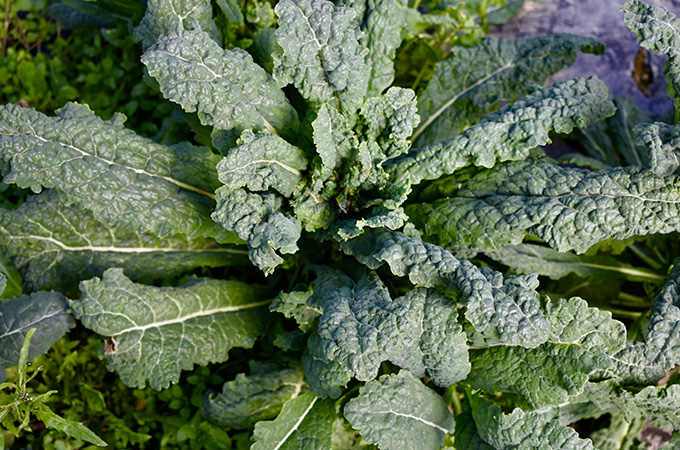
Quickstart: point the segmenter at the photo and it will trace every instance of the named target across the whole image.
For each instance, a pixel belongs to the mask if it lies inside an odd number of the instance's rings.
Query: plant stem
[[[412,90],[416,91],[416,89],[424,75],[427,68],[428,68],[429,62],[425,61],[411,87]]]
[[[452,404],[452,405],[454,409],[454,415],[458,415],[462,413],[463,411],[459,396],[457,390],[453,389],[451,396]]]
[[[602,311],[608,311],[612,313],[612,315],[624,318],[636,319],[643,315],[643,312],[625,310],[623,309],[619,309],[611,307],[606,307],[602,306],[598,308]]]
[[[649,253],[645,248],[636,243],[634,243],[628,247],[633,253],[641,259],[647,264],[651,267],[658,270],[663,269],[664,265],[651,255]]]

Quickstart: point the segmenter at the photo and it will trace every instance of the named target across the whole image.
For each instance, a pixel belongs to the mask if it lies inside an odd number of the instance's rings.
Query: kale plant
[[[121,113],[103,121],[85,105],[69,103],[52,117],[15,105],[0,107],[0,151],[3,180],[36,193],[16,210],[0,210],[0,248],[18,271],[7,275],[26,295],[0,302],[0,370],[18,364],[25,336],[35,327],[29,358],[43,352],[76,323],[102,336],[101,357],[128,387],[166,389],[197,365],[224,362],[244,348],[249,367],[203,399],[203,416],[227,432],[251,432],[252,449],[457,449],[630,448],[648,416],[660,427],[680,427],[680,386],[666,373],[680,363],[680,266],[655,263],[636,242],[680,231],[680,127],[658,122],[637,125],[632,150],[643,155],[635,165],[561,163],[540,152],[554,133],[567,134],[578,128],[586,138],[618,110],[597,78],[577,79],[541,87],[551,74],[574,61],[578,52],[602,53],[603,45],[594,39],[564,34],[512,40],[485,38],[472,47],[453,47],[418,96],[411,89],[394,86],[396,56],[409,25],[434,21],[401,0],[281,0],[275,5],[248,2],[218,1],[219,11],[207,0],[148,0],[146,13],[134,30],[151,83],[180,108],[197,141],[166,145],[127,130]],[[539,275],[563,280],[571,272],[590,279],[645,280],[658,288],[646,325],[617,320],[611,312],[579,297],[550,295],[539,288]],[[666,71],[671,98],[677,103],[680,81],[680,20],[663,9],[630,0],[623,7],[626,22],[646,49],[670,55]],[[590,418],[610,419],[585,439],[568,425]],[[630,247],[650,268],[614,258]],[[499,260],[516,274],[502,275]],[[256,351],[269,345],[279,353]]]

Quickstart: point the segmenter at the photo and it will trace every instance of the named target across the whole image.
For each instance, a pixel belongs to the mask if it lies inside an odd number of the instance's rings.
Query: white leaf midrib
[[[242,305],[232,306],[228,306],[206,310],[200,310],[190,314],[158,322],[154,322],[117,331],[113,336],[118,336],[137,331],[144,331],[153,328],[160,328],[171,325],[183,323],[193,319],[220,314],[235,312],[256,308],[270,304],[273,301],[269,299],[262,301]],[[122,315],[122,314],[106,311],[102,311],[95,314],[90,314],[90,316],[109,315]],[[134,324],[136,322],[128,316],[123,315]],[[83,314],[83,317],[88,316]]]
[[[0,335],[0,339],[3,339],[14,334],[27,330],[44,321],[56,317],[60,315],[65,315],[65,312],[62,310],[58,310],[51,314],[47,315],[41,316],[34,321],[28,324],[19,327],[5,334]]]
[[[273,450],[279,450],[281,447],[288,439],[298,428],[302,422],[310,412],[316,402],[320,398],[315,397],[307,408],[300,416],[295,424],[291,428],[287,433],[279,442]]]
[[[181,253],[185,252],[210,253],[222,253],[247,254],[247,251],[227,248],[186,248],[164,247],[126,247],[104,246],[95,246],[91,245],[83,246],[70,246],[65,244],[57,239],[51,237],[32,235],[10,237],[14,240],[30,240],[45,241],[53,244],[65,251],[89,251],[101,253],[109,252],[114,253]]]
[[[151,173],[144,170],[119,163],[109,160],[97,155],[89,153],[73,145],[58,141],[45,139],[36,133],[28,136],[33,137],[44,143],[53,143],[75,151],[81,155],[81,157],[90,157],[110,165],[121,167],[139,174],[145,175],[151,178],[161,179],[174,184],[179,187],[208,197],[214,200],[215,198],[215,194],[167,176]],[[22,137],[26,135],[20,135],[6,134],[9,136],[18,136]],[[62,165],[68,161],[63,161],[58,165]]]
[[[466,87],[456,94],[454,95],[437,110],[431,115],[428,118],[413,134],[411,138],[411,141],[415,142],[418,137],[440,116],[459,99],[472,90],[483,84],[490,79],[506,70],[514,67],[518,65],[520,61],[511,61],[509,64],[503,65],[493,72],[478,80],[474,83]]]
[[[399,417],[402,417],[420,422],[432,428],[434,428],[446,434],[450,431],[444,428],[437,424],[429,421],[421,417],[415,416],[408,414],[400,413],[391,409],[386,411],[371,411],[371,414],[392,414]]]
[[[251,166],[256,165],[262,164],[269,165],[278,165],[286,171],[300,178],[302,177],[302,173],[296,169],[280,161],[271,159],[259,159],[253,160],[245,164],[228,169],[223,172],[225,174],[237,173],[245,170]]]

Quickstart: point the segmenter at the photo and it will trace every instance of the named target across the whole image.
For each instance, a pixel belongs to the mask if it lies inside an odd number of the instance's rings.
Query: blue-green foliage
[[[591,436],[622,449],[636,438],[620,432],[653,415],[661,425],[680,427],[680,394],[674,377],[657,385],[680,360],[680,268],[665,273],[680,252],[661,235],[679,232],[680,136],[677,126],[660,123],[637,125],[632,139],[603,144],[597,130],[631,124],[617,116],[605,85],[597,78],[575,79],[544,87],[539,85],[582,52],[602,53],[603,45],[591,38],[560,34],[514,41],[486,38],[468,48],[454,47],[422,92],[395,85],[406,50],[399,43],[422,25],[457,29],[464,12],[477,11],[484,27],[488,1],[441,5],[442,14],[411,8],[407,2],[374,0],[282,0],[275,4],[256,0],[148,0],[145,16],[128,17],[140,46],[148,83],[175,105],[175,117],[195,133],[195,142],[175,142],[179,132],[148,139],[125,127],[123,113],[101,120],[85,105],[69,103],[51,116],[15,105],[0,106],[0,166],[4,180],[39,194],[14,211],[0,211],[0,247],[14,266],[1,272],[26,295],[0,302],[0,371],[11,367],[23,361],[45,351],[76,322],[87,343],[86,355],[63,339],[37,361],[73,380],[63,395],[88,397],[92,415],[112,425],[96,430],[114,445],[169,448],[339,449],[542,448],[593,449],[593,442],[567,425],[611,413],[612,421]],[[632,0],[625,4],[626,21],[650,50],[670,54],[668,78],[677,85],[678,19],[663,10]],[[564,165],[543,155],[540,148],[580,127],[589,158],[589,168]],[[48,426],[100,444],[61,416],[84,417],[87,406],[75,400],[55,414],[39,405],[29,411]],[[104,337],[97,354],[116,375],[76,373],[92,365],[92,331]],[[614,303],[601,279],[637,283]],[[20,351],[29,327],[36,327],[30,350]],[[103,394],[129,397],[134,407]],[[101,11],[116,6],[103,2],[91,7]],[[50,432],[42,441],[49,449],[55,436]],[[547,290],[539,274],[554,278]],[[13,422],[4,428],[21,437]],[[589,302],[585,286],[598,294]],[[88,6],[73,1],[75,13]]]

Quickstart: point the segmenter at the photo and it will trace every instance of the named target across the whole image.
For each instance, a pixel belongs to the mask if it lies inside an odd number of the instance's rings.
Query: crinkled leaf
[[[301,225],[296,219],[290,216],[278,213],[269,216],[253,228],[252,235],[248,242],[250,260],[257,266],[267,275],[273,272],[274,268],[284,261],[276,252],[277,249],[282,253],[294,253],[298,250],[297,243],[301,234]]]
[[[558,166],[546,160],[507,163],[475,174],[467,181],[446,180],[436,185],[436,195],[444,199],[407,206],[406,211],[416,225],[440,245],[481,250],[495,250],[505,245],[519,244],[527,233],[541,238],[556,250],[562,252],[572,250],[582,253],[595,244],[606,239],[624,239],[632,236],[659,233],[663,234],[680,230],[680,215],[678,211],[680,196],[680,183],[676,176],[660,177],[648,170],[637,167],[591,170]]]
[[[15,210],[0,210],[0,247],[5,254],[11,257],[15,266],[22,270],[25,284],[29,290],[56,289],[66,293],[77,292],[78,284],[81,280],[99,276],[109,267],[121,267],[133,276],[134,280],[153,281],[173,278],[191,269],[202,266],[215,267],[247,263],[247,252],[244,248],[219,246],[213,240],[205,238],[190,238],[183,235],[173,235],[159,238],[152,234],[130,231],[120,226],[112,226],[96,220],[91,211],[67,204],[63,196],[55,191],[49,191],[32,198]]]
[[[93,432],[81,423],[69,420],[56,414],[44,403],[37,403],[32,410],[38,420],[44,423],[45,427],[58,430],[73,438],[91,443],[96,445],[105,447],[108,444],[100,438]]]
[[[391,340],[400,336],[395,336],[395,331],[402,330],[408,333],[408,328],[398,326],[412,322],[406,316],[408,312],[403,306],[392,301],[387,290],[375,273],[361,272],[353,279],[339,271],[323,266],[314,268],[317,278],[313,285],[314,294],[309,299],[310,304],[323,310],[318,329],[324,353],[329,360],[338,362],[352,372],[359,380],[366,381],[375,378],[381,363],[387,360],[395,350],[396,343]],[[393,330],[381,330],[392,325]]]
[[[263,421],[256,423],[253,438],[255,442],[251,448],[253,450],[307,450],[330,449],[334,423],[337,418],[333,400],[322,400],[309,392],[307,392],[298,397],[287,401],[276,420],[268,422]]]
[[[254,134],[246,130],[240,137],[236,148],[229,150],[226,156],[217,166],[218,175],[221,182],[231,188],[247,187],[250,191],[266,191],[271,188],[276,190],[285,197],[290,197],[301,178],[301,172],[306,168],[307,162],[306,156],[302,150],[288,143],[278,136],[267,133]]]
[[[337,7],[328,0],[281,0],[276,6],[275,11],[279,18],[276,34],[278,42],[283,51],[274,55],[274,77],[280,85],[294,84],[305,98],[314,104],[333,103],[339,102],[343,108],[351,114],[361,106],[367,91],[369,75],[369,69],[364,60],[367,51],[358,41],[362,34],[356,24],[354,10],[344,7]]]
[[[342,183],[345,192],[342,192],[340,204],[346,209],[346,205],[351,198],[351,194],[358,189],[365,190],[383,186],[387,180],[387,176],[380,164],[386,159],[378,143],[372,140],[361,140],[357,148],[355,148],[351,159],[343,178]]]
[[[677,174],[680,167],[680,126],[672,126],[661,122],[638,125],[634,130],[635,140],[639,146],[647,151],[647,156],[649,160],[648,164],[652,172],[661,177],[673,174]]]
[[[228,230],[234,231],[241,239],[248,241],[253,233],[253,229],[267,217],[277,213],[282,206],[283,199],[276,194],[266,193],[261,194],[249,192],[245,189],[239,188],[233,189],[225,186],[217,190],[216,195],[217,206],[212,216],[213,220],[220,224]]]
[[[559,279],[572,272],[581,277],[593,279],[622,278],[635,281],[648,280],[664,280],[663,276],[650,270],[625,263],[614,257],[599,254],[593,255],[577,255],[571,252],[558,252],[548,247],[534,244],[521,244],[512,246],[505,246],[491,252],[487,252],[488,256],[512,268],[519,273],[535,273],[555,279]]]
[[[536,290],[538,283],[535,275],[503,278],[501,274],[486,268],[480,269],[467,261],[460,261],[443,248],[409,237],[402,233],[385,231],[373,231],[339,245],[343,251],[353,256],[373,270],[386,261],[394,275],[407,276],[416,285],[460,290],[467,301],[465,316],[474,329],[469,331],[468,339],[476,345],[510,344],[533,348],[546,341],[549,334],[549,327],[543,315]]]
[[[284,134],[294,135],[297,128],[297,114],[269,74],[254,62],[249,54],[240,49],[224,50],[203,31],[178,29],[159,39],[141,58],[150,75],[157,80],[165,97],[181,106],[187,112],[197,112],[202,124],[225,130],[234,129],[240,130],[251,128],[259,130],[265,128],[274,133],[278,130]]]
[[[361,121],[361,131],[365,140],[375,140],[379,145],[385,158],[390,158],[402,154],[410,148],[411,144],[409,140],[414,128],[418,125],[419,121],[415,99],[415,92],[410,89],[391,87],[384,95],[370,98],[365,102],[360,111]]]
[[[381,230],[375,230],[363,234],[363,235],[340,244],[340,248],[346,253],[353,256],[359,261],[371,269],[376,269],[384,262],[388,264],[392,272],[398,276],[407,276],[412,283],[418,286],[451,288],[455,286],[455,274],[462,263],[449,252],[438,246],[420,241],[403,233]]]
[[[81,283],[82,299],[70,301],[74,314],[87,328],[108,337],[102,353],[110,370],[115,370],[126,384],[132,387],[143,387],[147,380],[154,389],[166,388],[179,380],[181,370],[189,370],[196,364],[204,365],[210,362],[227,361],[229,350],[234,347],[251,347],[258,336],[265,332],[268,319],[266,309],[271,300],[264,300],[258,289],[240,282],[206,279],[191,279],[182,287],[158,287],[135,284],[126,277],[121,269],[108,269],[101,279],[95,278]]]
[[[533,84],[542,84],[551,75],[567,65],[573,64],[579,51],[591,53],[603,53],[604,45],[595,39],[567,34],[558,33],[545,36],[509,40],[487,37],[478,45],[468,48],[457,46],[452,48],[452,53],[446,60],[439,62],[431,80],[419,98],[418,108],[422,121],[414,136],[418,147],[449,139],[458,134],[468,126],[477,122],[487,114],[501,101],[511,101],[527,93]]]
[[[622,384],[643,385],[656,384],[666,373],[680,362],[680,294],[679,290],[680,280],[680,265],[676,263],[671,272],[662,291],[655,297],[650,313],[649,323],[645,342],[629,341],[624,349],[615,356],[617,366],[612,372]]]
[[[408,137],[417,121],[413,92],[407,89],[391,88],[384,95],[368,99],[360,111],[355,134],[348,119],[328,104],[322,105],[312,125],[314,141],[318,155],[312,162],[311,180],[305,188],[300,187],[292,203],[293,208],[308,231],[331,228],[328,233],[336,239],[347,239],[361,233],[364,227],[385,226],[391,228],[399,228],[403,225],[405,217],[398,208],[405,198],[405,189],[382,189],[389,179],[381,165],[387,158],[404,152],[410,145]],[[334,222],[341,212],[345,213],[354,212],[352,220],[347,218]],[[357,191],[369,191],[368,198],[357,199]]]
[[[609,101],[607,87],[599,80],[593,77],[588,79],[577,79],[557,83],[551,87],[535,91],[489,115],[459,135],[446,141],[421,148],[413,148],[404,156],[390,161],[387,169],[395,183],[401,185],[416,184],[423,180],[435,179],[469,165],[492,167],[498,162],[527,159],[530,150],[550,142],[549,132],[569,133],[575,127],[583,127],[614,114],[614,105]]]
[[[413,349],[411,356],[403,355],[419,365],[421,359],[427,375],[436,384],[443,387],[448,386],[465,378],[469,372],[470,368],[466,336],[461,326],[457,322],[456,305],[452,299],[432,289],[415,289],[410,293],[396,300],[411,303],[411,307],[423,305],[422,333],[419,346]],[[402,364],[416,373],[415,368]],[[422,356],[418,353],[422,352]]]
[[[354,238],[360,235],[367,229],[372,229],[383,228],[393,230],[401,229],[408,221],[408,217],[400,206],[392,211],[381,206],[377,206],[364,211],[364,217],[357,219],[344,219],[336,220],[328,229],[319,234],[324,238],[329,237],[339,242]]]
[[[368,92],[371,95],[378,95],[392,84],[395,73],[393,63],[397,49],[402,42],[402,31],[406,25],[404,10],[407,6],[407,0],[368,0],[366,18],[360,17],[365,35],[361,42],[369,49],[367,58],[370,69]]]
[[[146,12],[139,25],[134,31],[134,37],[136,41],[141,42],[143,48],[146,49],[153,45],[160,36],[165,35],[178,28],[189,29],[198,28],[208,33],[214,41],[220,42],[220,34],[215,23],[212,19],[213,12],[210,0],[148,0]]]
[[[537,290],[539,283],[536,275],[510,276],[504,279],[502,275],[487,268],[480,269],[467,261],[463,261],[460,268],[456,273],[457,284],[467,301],[465,316],[474,329],[466,329],[469,341],[474,345],[484,345],[507,344],[530,348],[536,347],[548,338],[549,327],[541,310]]]
[[[352,158],[359,143],[357,137],[351,128],[346,117],[327,104],[323,104],[319,109],[316,119],[312,122],[313,138],[317,154],[311,162],[311,174],[309,184],[299,189],[291,203],[296,215],[308,232],[329,227],[337,217],[342,207],[337,204],[343,202],[338,197],[342,197],[340,182],[328,178],[339,178],[341,173],[347,173],[352,163]]]
[[[315,119],[312,124],[313,130],[313,137],[318,157],[314,163],[314,170],[312,176],[314,190],[320,190],[323,182],[329,178],[334,170],[342,168],[346,160],[352,156],[352,152],[359,144],[358,139],[351,129],[346,117],[325,103],[320,108]]]
[[[28,356],[29,361],[46,351],[71,328],[75,325],[73,318],[67,311],[67,299],[58,292],[38,292],[29,296],[25,295],[0,303],[0,383],[6,379],[5,368],[17,365],[24,340],[29,330],[35,328],[36,330],[32,338]]]
[[[368,6],[368,0],[332,0],[338,6],[342,6],[347,7],[353,9],[355,16],[355,20],[358,26],[363,24]]]
[[[419,377],[427,375],[438,385],[447,386],[464,378],[469,371],[466,337],[457,321],[457,307],[454,301],[432,289],[417,288],[393,301],[377,274],[359,271],[353,279],[336,270],[319,266],[316,270],[318,276],[313,286],[314,292],[309,302],[322,308],[323,313],[319,320],[318,331],[326,358],[339,363],[351,371],[356,378],[362,381],[370,380],[376,377],[381,363],[388,360],[412,372]]]
[[[228,155],[218,164],[219,179],[226,185],[217,190],[217,207],[212,217],[226,229],[235,231],[240,237],[248,242],[250,260],[268,275],[284,260],[275,252],[294,253],[297,249],[297,242],[300,237],[302,226],[296,218],[279,212],[284,200],[278,195],[266,191],[271,188],[278,190],[282,195],[290,196],[298,185],[301,175],[300,171],[306,167],[306,158],[303,152],[277,136],[268,133],[254,134],[247,130],[238,141],[238,147],[229,151]],[[261,193],[249,191],[265,191]]]
[[[583,450],[594,450],[593,443],[588,439],[581,439],[574,429],[560,424],[557,420],[551,420],[539,412],[527,411],[516,408],[509,414],[504,414],[499,406],[490,401],[478,396],[472,396],[471,401],[472,414],[476,425],[476,429],[482,439],[496,449],[540,450],[544,449]]]
[[[408,371],[402,370],[398,374],[384,375],[377,380],[368,382],[361,388],[359,396],[351,400],[345,407],[345,416],[354,428],[359,430],[365,441],[378,445],[381,450],[399,450],[408,449],[437,450],[442,446],[446,433],[452,433],[454,429],[454,420],[441,397],[423,384]]]
[[[302,362],[305,375],[305,380],[308,384],[311,392],[320,397],[325,397],[338,398],[347,384],[352,378],[352,372],[344,366],[336,361],[332,361],[327,358],[324,353],[322,340],[316,332],[309,337],[307,344],[307,352],[304,354]]]
[[[665,358],[662,352],[657,349],[648,347],[644,342],[628,340],[624,348],[612,357],[615,366],[609,369],[605,375],[608,377],[615,377],[622,385],[632,385],[637,386],[655,384],[665,376],[667,372],[664,368]]]
[[[658,355],[650,359],[660,364],[665,370],[669,370],[680,363],[680,264],[676,263],[667,280],[665,287],[655,298],[650,313],[650,319],[645,343],[652,352],[658,352]]]
[[[328,105],[322,105],[313,124],[313,135],[319,157],[313,162],[312,190],[320,193],[313,198],[318,202],[322,200],[333,200],[344,213],[350,208],[349,201],[356,196],[357,189],[366,191],[384,186],[388,180],[382,165],[387,158],[401,154],[410,147],[409,137],[418,120],[416,109],[414,92],[409,89],[392,87],[384,95],[369,98],[360,109],[355,134],[352,130],[352,125],[347,117]],[[373,200],[370,205],[383,204],[389,209],[393,209],[401,203],[389,205],[387,201]],[[390,194],[384,190],[376,194],[381,197]],[[337,181],[333,179],[328,183],[324,183],[334,173]]]
[[[270,274],[284,260],[275,252],[278,250],[283,253],[294,253],[297,249],[297,242],[300,237],[302,229],[301,225],[294,217],[278,212],[282,205],[282,198],[276,194],[268,193],[251,193],[242,188],[231,189],[228,185],[217,190],[217,207],[212,216],[213,220],[222,225],[225,229],[236,232],[240,237],[248,242],[250,260],[266,274]]]
[[[305,291],[293,291],[289,293],[281,292],[274,300],[270,306],[270,311],[283,313],[286,318],[294,318],[301,330],[306,332],[313,324],[315,319],[321,314],[321,310],[308,305],[307,301],[312,294],[312,289]]]
[[[559,411],[560,420],[564,423],[568,421],[573,422],[585,417],[597,417],[604,414],[623,414],[627,422],[632,422],[636,419],[645,420],[650,417],[654,417],[657,424],[663,427],[680,427],[680,385],[673,385],[666,388],[661,388],[654,386],[648,386],[641,390],[630,390],[620,386],[615,380],[609,380],[604,382],[588,383],[581,394],[570,399],[569,404],[560,406]]]
[[[202,413],[204,417],[218,425],[227,431],[233,429],[240,430],[251,429],[258,421],[274,419],[279,413],[283,405],[286,401],[299,395],[304,384],[302,371],[299,366],[293,366],[275,360],[266,362],[250,361],[250,375],[242,373],[238,374],[235,379],[224,384],[221,393],[208,392],[204,398],[202,408]]]
[[[666,80],[671,83],[676,93],[680,93],[680,19],[664,8],[651,5],[640,0],[628,0],[621,8],[624,12],[624,21],[627,27],[637,35],[637,40],[640,46],[650,50],[656,54],[668,54],[669,59],[665,68]]]
[[[627,27],[637,35],[638,42],[641,47],[648,49],[658,54],[668,53],[673,50],[680,51],[680,20],[673,14],[664,8],[651,5],[640,0],[629,0],[620,8],[624,13],[624,21]]]
[[[624,347],[626,334],[625,325],[611,318],[611,313],[588,307],[587,302],[578,298],[567,300],[562,299],[554,303],[547,301],[546,314],[549,324],[550,337],[547,342],[534,349],[528,349],[517,346],[499,346],[470,350],[472,369],[468,380],[474,387],[483,389],[488,392],[511,392],[521,395],[528,403],[536,408],[547,405],[555,405],[566,402],[569,397],[580,394],[591,375],[615,367],[611,357]]]
[[[234,240],[234,236],[208,219],[214,206],[213,191],[219,185],[214,167],[219,158],[204,147],[183,146],[173,149],[137,135],[123,126],[124,115],[117,115],[108,121],[97,118],[87,106],[69,103],[57,113],[57,117],[48,117],[34,110],[12,105],[0,106],[0,152],[4,182],[32,188],[37,193],[42,187],[56,188],[65,194],[68,201],[92,210],[96,220],[113,225],[119,224],[133,230],[150,231],[159,236],[178,233],[199,237],[210,236],[220,241]]]

